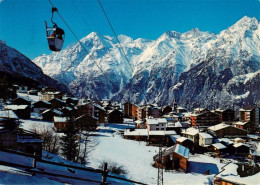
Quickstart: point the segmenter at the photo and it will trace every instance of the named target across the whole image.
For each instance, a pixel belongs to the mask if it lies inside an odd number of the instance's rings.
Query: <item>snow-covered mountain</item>
[[[18,51],[6,45],[5,41],[0,40],[0,72],[10,74],[13,78],[17,78],[24,77],[28,79],[28,78],[36,81],[40,84],[54,87],[64,91],[68,91],[67,87],[58,83],[57,81],[44,74],[41,68],[36,65],[28,58]]]
[[[42,68],[45,73],[69,86],[72,92],[80,96],[87,96],[100,99],[105,98],[112,98],[121,101],[131,101],[137,103],[147,102],[152,103],[167,104],[171,104],[173,99],[177,99],[181,104],[190,108],[199,105],[209,106],[227,104],[225,100],[232,100],[237,102],[246,100],[253,104],[257,100],[256,96],[251,97],[257,89],[251,88],[248,93],[244,90],[249,86],[249,82],[256,82],[259,77],[258,73],[260,69],[260,29],[258,20],[254,18],[244,17],[229,28],[217,34],[200,31],[199,29],[193,29],[185,33],[180,33],[173,31],[168,31],[156,40],[136,39],[136,40],[120,34],[119,39],[129,61],[129,64],[124,56],[115,38],[108,36],[104,36],[98,33],[92,33],[81,40],[89,52],[88,54],[79,43],[69,46],[61,52],[37,57],[33,62]],[[243,79],[248,79],[244,84],[243,88],[237,83]],[[104,73],[99,70],[97,63]],[[238,101],[239,96],[244,97]]]

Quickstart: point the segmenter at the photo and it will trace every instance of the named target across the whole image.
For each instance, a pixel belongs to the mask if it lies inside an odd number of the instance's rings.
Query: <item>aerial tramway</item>
[[[58,9],[56,7],[52,7],[52,13],[51,22],[53,23],[53,27],[48,27],[47,25],[47,21],[45,21],[46,31],[47,39],[50,51],[51,50],[57,52],[57,51],[61,51],[64,41],[65,37],[65,33],[63,29],[59,28],[55,22],[54,23],[53,18],[54,12],[58,12]]]

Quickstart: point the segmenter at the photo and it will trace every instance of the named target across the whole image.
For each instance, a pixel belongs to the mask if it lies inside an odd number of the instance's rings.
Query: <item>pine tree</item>
[[[67,124],[64,132],[64,136],[62,136],[61,141],[61,145],[62,155],[66,157],[66,159],[70,160],[71,161],[75,161],[75,157],[77,156],[78,150],[78,145],[79,145],[77,137],[77,130],[74,123],[74,119],[70,117]]]

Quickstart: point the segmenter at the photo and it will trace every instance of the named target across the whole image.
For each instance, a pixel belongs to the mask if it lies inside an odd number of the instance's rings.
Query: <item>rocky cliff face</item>
[[[32,60],[42,68],[44,72],[61,82],[69,86],[72,92],[82,97],[87,96],[100,99],[105,98],[112,98],[118,101],[131,101],[137,103],[146,103],[171,104],[175,98],[184,106],[191,108],[195,106],[210,106],[214,107],[227,105],[231,102],[238,104],[243,101],[244,102],[254,103],[259,98],[257,94],[258,88],[254,89],[251,85],[259,83],[260,57],[260,29],[258,20],[254,18],[244,17],[231,27],[217,34],[209,33],[194,29],[185,33],[180,33],[173,31],[168,31],[156,40],[134,39],[120,34],[119,38],[130,62],[128,63],[118,45],[115,38],[96,33],[92,33],[81,40],[89,52],[88,55],[79,44],[75,44],[68,47],[61,52],[52,54],[48,56],[44,55]],[[96,63],[98,63],[105,75],[99,70]]]
[[[28,58],[15,49],[8,46],[6,44],[4,41],[0,41],[0,72],[2,72],[10,74],[16,77],[24,77],[35,80],[36,81],[43,85],[47,86],[51,86],[67,92],[69,91],[66,86],[60,84],[55,80],[44,74],[41,68],[36,65]]]

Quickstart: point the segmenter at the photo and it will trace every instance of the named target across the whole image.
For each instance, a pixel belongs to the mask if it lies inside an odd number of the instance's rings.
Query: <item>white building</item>
[[[147,129],[148,131],[163,130],[165,131],[166,130],[167,120],[164,118],[155,118],[149,119],[150,118],[146,119],[146,123]]]
[[[200,132],[199,135],[199,145],[205,147],[206,147],[212,144],[213,140],[213,137],[209,134],[204,132]]]

